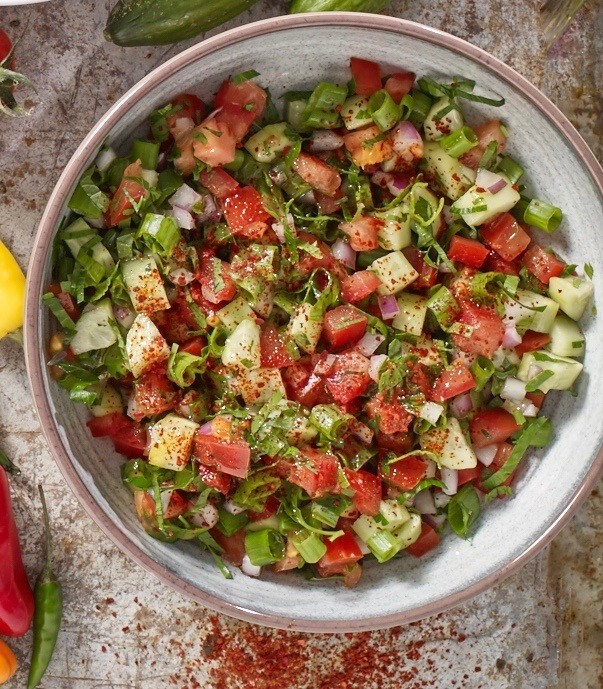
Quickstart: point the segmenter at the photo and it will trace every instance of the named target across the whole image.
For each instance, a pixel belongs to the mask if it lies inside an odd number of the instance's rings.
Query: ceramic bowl
[[[223,78],[253,68],[276,97],[286,90],[308,88],[320,80],[347,81],[349,58],[352,54],[422,74],[475,78],[481,89],[504,97],[507,105],[500,111],[483,105],[470,109],[471,116],[502,116],[511,132],[510,151],[525,166],[533,194],[564,208],[564,223],[553,236],[540,238],[571,263],[592,263],[597,295],[603,295],[603,242],[599,239],[603,220],[603,171],[571,124],[540,92],[512,69],[471,44],[428,27],[392,18],[351,13],[330,13],[273,18],[229,31],[195,45],[152,72],[120,99],[89,133],[65,169],[42,217],[29,268],[26,320],[26,356],[34,399],[49,445],[69,485],[97,524],[125,553],[169,585],[206,606],[238,618],[275,627],[309,631],[350,631],[380,628],[409,622],[453,607],[503,579],[536,554],[559,531],[592,489],[602,466],[603,416],[597,406],[603,391],[603,318],[591,315],[586,324],[587,350],[577,398],[567,395],[551,396],[546,411],[553,420],[554,440],[546,451],[532,454],[513,499],[490,503],[473,537],[465,541],[449,534],[439,548],[420,560],[405,556],[384,565],[368,564],[358,587],[349,591],[336,582],[308,582],[297,576],[264,574],[259,581],[235,571],[233,580],[225,580],[209,558],[189,544],[168,545],[148,537],[138,524],[129,491],[120,484],[120,458],[111,450],[109,441],[92,439],[84,424],[87,412],[73,405],[50,378],[45,361],[45,344],[51,327],[47,310],[40,307],[40,297],[51,278],[51,244],[77,181],[106,139],[118,150],[145,121],[150,112],[180,92],[193,90],[210,100]]]

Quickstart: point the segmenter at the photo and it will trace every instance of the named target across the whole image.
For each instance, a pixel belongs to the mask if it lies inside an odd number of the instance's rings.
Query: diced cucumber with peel
[[[380,503],[379,513],[384,521],[386,523],[382,523],[382,528],[391,531],[395,530],[407,521],[411,517],[405,506],[399,504],[396,500],[382,500]]]
[[[235,329],[226,340],[222,354],[222,363],[226,366],[231,366],[238,369],[257,369],[261,367],[260,333],[260,328],[253,318],[245,318]]]
[[[316,320],[311,319],[313,306],[304,302],[297,306],[288,325],[288,333],[297,345],[306,352],[310,354],[314,352],[318,344],[322,330],[322,319]]]
[[[288,127],[287,123],[269,124],[250,137],[245,144],[245,148],[255,160],[261,163],[268,163],[272,162],[285,150],[292,147],[294,143],[292,139],[285,133]]]
[[[551,352],[543,350],[523,354],[517,373],[517,378],[528,383],[546,370],[553,374],[539,384],[538,389],[545,393],[551,390],[567,390],[573,385],[583,369],[583,364],[571,358],[555,355]]]
[[[426,366],[435,366],[442,365],[442,359],[440,351],[431,339],[426,337],[418,337],[415,345],[402,341],[400,345],[400,355],[411,355],[416,356],[418,362]]]
[[[89,226],[82,218],[78,218],[71,225],[64,229],[61,236],[72,253],[73,257],[77,259],[79,252],[85,244],[89,242],[94,237],[99,234]],[[116,265],[108,249],[100,242],[91,247],[90,256],[105,269],[105,274],[110,273]]]
[[[152,320],[145,314],[138,314],[127,334],[125,348],[128,361],[128,366],[134,377],[138,378],[144,371],[154,364],[167,359],[170,354],[170,348]]]
[[[379,563],[383,563],[389,560],[399,552],[400,548],[400,544],[391,532],[383,530],[379,531],[366,542],[369,549]]]
[[[454,201],[460,198],[475,182],[476,172],[448,154],[437,142],[427,142],[424,147],[424,152],[421,166],[434,181],[434,182],[446,196]]]
[[[380,246],[384,249],[392,251],[398,251],[411,245],[412,241],[409,210],[407,206],[403,204],[382,213],[375,213],[375,216],[384,221],[383,225],[378,231],[378,239]]]
[[[112,385],[107,383],[103,388],[99,398],[98,398],[96,403],[90,407],[91,413],[96,417],[101,417],[110,414],[123,412],[124,405],[120,392]]]
[[[347,99],[342,106],[340,114],[347,130],[355,130],[374,123],[368,111],[368,98],[358,95],[354,95]]]
[[[307,100],[301,99],[297,100],[287,100],[285,106],[285,116],[288,123],[297,131],[304,131],[304,127],[302,123],[303,114],[307,106]]]
[[[393,319],[392,326],[395,329],[418,336],[422,335],[427,309],[427,300],[422,296],[409,293],[403,293],[397,298],[397,302],[399,309],[398,315]]]
[[[394,251],[375,260],[368,268],[375,273],[382,283],[377,290],[380,295],[391,295],[401,291],[420,276],[401,251]]]
[[[452,132],[462,128],[464,125],[464,119],[462,114],[457,107],[452,106],[449,111],[441,117],[437,117],[438,114],[451,106],[451,100],[447,97],[443,97],[434,103],[432,107],[427,114],[423,125],[426,141],[434,141]]]
[[[528,290],[516,289],[515,298],[508,296],[505,302],[503,321],[506,325],[514,325],[521,333],[528,329],[543,333],[549,333],[559,309],[559,305],[552,299]]]
[[[410,514],[409,520],[393,533],[400,546],[400,549],[404,549],[416,542],[421,534],[422,526],[422,520],[420,515],[414,512]]]
[[[95,304],[87,306],[76,323],[76,331],[70,343],[71,349],[76,356],[83,353],[107,348],[117,341],[117,336],[113,326],[114,316],[111,301],[107,299],[103,299]]]
[[[566,357],[583,357],[585,350],[585,338],[580,328],[576,322],[564,314],[558,314],[554,321],[549,334],[551,338],[548,348],[553,354]]]
[[[194,438],[199,425],[193,421],[174,414],[169,414],[158,421],[149,428],[149,449],[148,460],[151,465],[180,472],[190,460]]]
[[[507,183],[501,190],[494,194],[485,189],[478,188],[474,185],[452,204],[451,213],[458,215],[471,227],[478,226],[490,220],[501,213],[508,211],[516,205],[520,198],[519,192],[515,190],[511,184]]]
[[[135,310],[139,313],[151,314],[155,312],[169,309],[171,305],[168,299],[162,278],[153,255],[145,257],[123,261],[121,265],[123,280]]]
[[[216,316],[220,319],[228,331],[232,333],[241,322],[247,318],[253,318],[254,312],[243,297],[239,296],[216,312]]]
[[[555,277],[551,278],[549,284],[549,294],[559,305],[562,311],[568,315],[572,319],[577,320],[581,318],[594,293],[594,286],[592,282],[586,278],[574,277],[566,277],[568,278]]]
[[[284,384],[281,375],[280,370],[275,368],[259,368],[255,369],[240,369],[238,377],[237,386],[244,400],[247,405],[262,405],[269,401],[273,394],[278,393],[283,399],[287,396]]]
[[[452,469],[467,469],[477,467],[477,458],[470,445],[463,434],[459,421],[451,416],[443,428],[435,428],[420,436],[420,444],[422,449],[434,453],[438,465]]]
[[[378,533],[381,527],[380,526],[373,517],[366,515],[362,515],[351,525],[354,531],[363,542],[366,543],[374,536]]]
[[[415,213],[426,220],[435,214],[439,205],[439,199],[426,187],[416,183],[412,188],[412,196],[414,204]],[[445,222],[441,212],[436,218],[432,224],[433,236],[437,237],[445,227]],[[411,228],[418,232],[420,228],[416,222],[411,220]]]

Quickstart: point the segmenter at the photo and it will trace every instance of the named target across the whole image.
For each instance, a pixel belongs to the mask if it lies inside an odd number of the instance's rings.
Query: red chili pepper
[[[34,611],[34,600],[32,591],[23,565],[17,531],[12,510],[7,474],[3,466],[10,470],[13,466],[0,450],[0,635],[17,637],[24,635],[30,627]]]

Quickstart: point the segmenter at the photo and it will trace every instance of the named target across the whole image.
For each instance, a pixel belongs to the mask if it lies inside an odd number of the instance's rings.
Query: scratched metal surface
[[[107,541],[71,495],[46,448],[30,401],[21,349],[7,341],[0,348],[0,443],[23,468],[23,476],[13,482],[16,516],[21,531],[27,569],[33,577],[40,564],[42,548],[40,510],[33,494],[38,481],[46,486],[55,536],[56,568],[65,590],[65,616],[55,655],[43,684],[44,689],[160,689],[164,687],[223,689],[317,688],[382,689],[428,687],[478,689],[595,689],[602,686],[603,502],[600,487],[550,548],[518,574],[455,611],[407,627],[381,632],[326,637],[266,630],[216,615],[160,585]],[[24,266],[43,207],[61,170],[89,128],[123,91],[189,43],[174,47],[121,49],[103,42],[102,31],[109,3],[56,0],[48,4],[0,10],[0,23],[14,34],[25,33],[17,52],[19,66],[37,82],[41,101],[27,120],[0,120],[0,234]],[[390,2],[390,13],[438,27],[476,43],[516,68],[549,95],[578,127],[600,158],[603,151],[600,95],[603,90],[600,43],[602,14],[599,2],[588,1],[556,48],[548,54],[538,39],[538,0],[456,0]],[[288,2],[266,0],[228,25],[232,26],[285,12]],[[7,686],[24,687],[31,640],[31,634],[11,642],[23,668]]]

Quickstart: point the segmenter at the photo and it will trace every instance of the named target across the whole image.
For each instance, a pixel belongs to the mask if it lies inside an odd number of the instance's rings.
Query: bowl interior
[[[596,239],[602,217],[601,195],[594,180],[562,130],[522,92],[525,82],[484,53],[455,38],[401,20],[354,15],[321,16],[320,20],[295,17],[259,23],[222,35],[190,49],[145,79],[101,120],[72,159],[50,201],[40,229],[30,268],[27,316],[28,364],[37,407],[55,456],[83,505],[118,544],[138,561],[171,584],[205,604],[243,619],[304,630],[338,631],[375,628],[412,620],[447,608],[501,578],[520,559],[551,535],[551,528],[561,520],[592,466],[603,439],[603,416],[595,412],[593,401],[602,389],[601,347],[603,327],[601,318],[590,314],[586,324],[587,351],[577,397],[552,394],[546,410],[553,420],[554,440],[547,450],[532,454],[514,498],[489,504],[473,537],[465,541],[449,534],[434,553],[418,561],[406,555],[383,566],[367,565],[360,584],[351,591],[334,582],[308,582],[295,575],[264,575],[256,581],[233,569],[234,579],[225,581],[209,556],[191,544],[167,545],[146,536],[136,520],[129,491],[120,484],[120,460],[108,441],[92,439],[85,426],[86,412],[73,404],[48,376],[43,353],[51,325],[46,310],[39,307],[41,294],[51,275],[50,245],[57,226],[66,213],[66,203],[81,172],[90,164],[104,139],[119,150],[145,122],[149,113],[178,93],[192,90],[209,101],[223,79],[248,69],[258,70],[260,84],[268,86],[277,105],[284,90],[309,88],[321,80],[347,82],[349,55],[369,58],[387,66],[411,70],[420,75],[459,75],[476,80],[483,93],[494,93],[507,99],[503,109],[474,104],[466,108],[470,118],[503,117],[510,133],[510,153],[524,166],[532,193],[563,208],[566,217],[555,236],[538,235],[537,242],[552,246],[568,263],[592,263],[597,293],[603,293],[603,245]]]

